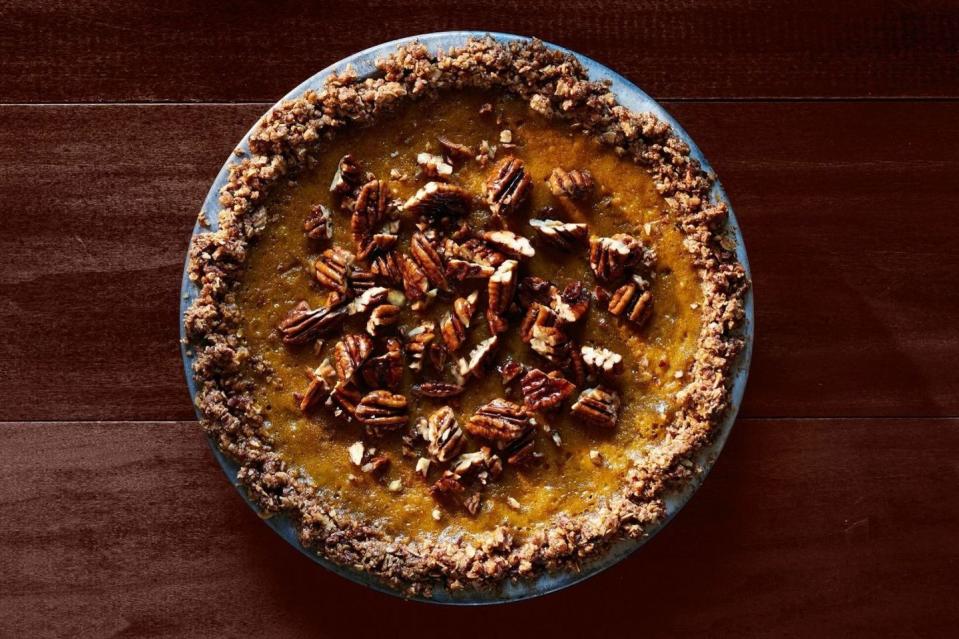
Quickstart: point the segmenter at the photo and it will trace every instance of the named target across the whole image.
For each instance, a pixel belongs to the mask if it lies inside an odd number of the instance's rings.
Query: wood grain
[[[742,224],[754,273],[757,316],[756,351],[743,414],[751,416],[959,415],[959,346],[954,327],[959,295],[953,279],[959,270],[954,205],[959,198],[959,103],[829,103],[683,103],[668,105],[702,147],[723,180]],[[0,174],[0,195],[5,226],[17,231],[0,236],[0,420],[87,419],[193,419],[177,349],[179,279],[192,220],[218,167],[238,139],[265,107],[261,105],[66,106],[0,106],[0,154],[12,160]]]
[[[612,66],[658,98],[959,96],[959,4],[943,0],[902,3],[885,0],[770,2],[763,0],[692,0],[648,4],[625,0],[556,2],[530,0],[492,3],[478,0],[437,0],[433,2],[370,0],[313,3],[244,1],[227,3],[83,0],[22,3],[2,0],[0,6],[0,100],[8,102],[199,101],[274,101],[315,72],[351,53],[396,38],[414,34],[467,28],[534,35],[573,49]]]
[[[741,420],[706,484],[674,521],[641,551],[612,569],[572,589],[529,602],[487,609],[452,609],[405,602],[356,586],[312,564],[263,525],[222,477],[197,426],[191,423],[0,424],[0,449],[7,451],[0,472],[0,545],[0,636],[16,636],[422,636],[424,618],[463,637],[511,636],[535,629],[550,636],[621,636],[625,615],[643,627],[642,636],[948,636],[959,620],[953,597],[959,584],[959,556],[954,541],[959,519],[959,503],[952,494],[959,476],[959,420]]]

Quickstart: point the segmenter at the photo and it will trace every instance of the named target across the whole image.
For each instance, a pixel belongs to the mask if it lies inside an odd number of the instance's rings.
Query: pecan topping
[[[485,279],[490,277],[495,271],[495,267],[475,263],[455,258],[447,260],[446,278],[461,282],[467,279]]]
[[[407,423],[408,419],[407,408],[407,399],[404,395],[394,394],[384,390],[374,390],[363,397],[356,407],[356,417],[365,427],[370,436],[381,436],[391,431],[397,430]]]
[[[420,396],[435,399],[444,399],[454,397],[460,395],[464,390],[463,385],[441,382],[427,382],[420,384],[412,386],[413,393]]]
[[[495,214],[509,215],[517,210],[525,201],[531,192],[532,182],[525,168],[523,161],[514,157],[505,157],[495,168],[486,186],[487,200],[491,211]]]
[[[346,295],[348,288],[348,274],[354,260],[353,254],[338,246],[334,246],[323,252],[314,264],[314,274],[317,281],[326,288],[342,295]]]
[[[373,309],[367,322],[366,327],[367,333],[374,337],[378,337],[385,333],[390,327],[394,326],[398,323],[401,311],[401,307],[390,304],[381,304]]]
[[[442,258],[423,233],[416,233],[411,237],[410,253],[428,280],[430,284],[442,291],[448,291],[449,287],[447,282]]]
[[[498,398],[479,408],[475,414],[468,421],[465,428],[472,435],[503,444],[507,444],[516,440],[532,428],[531,417],[524,407],[504,399]]]
[[[586,244],[588,233],[588,226],[582,223],[566,223],[552,219],[531,219],[529,224],[535,228],[540,238],[559,249],[566,251],[571,251]]]
[[[362,368],[362,376],[368,386],[375,389],[385,388],[394,391],[398,389],[402,381],[404,366],[404,361],[401,343],[397,339],[391,338],[386,341],[386,352],[381,355],[368,359]]]
[[[372,339],[364,334],[345,334],[334,347],[333,354],[333,363],[338,379],[342,382],[349,382],[371,354],[373,347]]]
[[[477,238],[471,238],[459,245],[454,243],[451,245],[447,244],[447,249],[451,255],[455,255],[467,261],[489,266],[496,267],[500,266],[506,259],[506,255],[494,249],[488,244]]]
[[[520,304],[524,309],[529,307],[534,302],[538,302],[545,305],[549,304],[552,299],[556,294],[556,289],[550,282],[537,276],[525,276],[518,285],[517,296]]]
[[[355,296],[360,295],[364,292],[372,288],[376,285],[376,277],[372,272],[358,269],[354,266],[348,277],[348,286],[351,294]]]
[[[321,405],[329,396],[332,389],[329,380],[329,362],[327,361],[315,370],[308,371],[310,382],[306,390],[300,399],[299,404],[300,410],[305,413]]]
[[[357,297],[350,303],[349,312],[352,315],[361,315],[382,304],[387,300],[389,290],[383,287],[373,286],[367,288]]]
[[[567,285],[560,294],[553,294],[550,303],[550,307],[557,315],[559,319],[566,323],[573,324],[579,321],[585,315],[589,308],[591,298],[590,294],[578,280]]]
[[[434,412],[429,418],[424,436],[427,442],[427,451],[429,455],[441,463],[449,461],[461,451],[465,443],[465,436],[457,422],[453,411],[450,407],[445,406]]]
[[[620,375],[623,371],[623,360],[622,356],[606,348],[589,346],[583,346],[580,350],[583,362],[588,369],[595,374],[610,375]]]
[[[502,472],[502,463],[499,458],[493,455],[491,449],[484,446],[477,451],[470,453],[465,453],[456,458],[450,466],[450,472],[461,478],[474,478],[484,485],[491,479],[497,478]]]
[[[539,303],[534,302],[529,308],[520,326],[520,335],[522,340],[528,343],[535,352],[552,362],[558,364],[565,363],[569,355],[571,344],[568,336],[563,329],[555,312]]]
[[[552,193],[558,197],[566,197],[572,199],[578,199],[583,197],[589,193],[592,189],[594,184],[592,176],[588,170],[583,170],[573,169],[568,171],[557,167],[552,172],[548,180],[548,185]]]
[[[339,380],[334,387],[330,397],[335,407],[334,414],[338,416],[342,416],[349,420],[355,417],[357,405],[362,398],[362,394],[359,389],[353,381],[344,382]]]
[[[446,216],[457,217],[468,213],[473,203],[473,196],[466,190],[458,186],[441,182],[429,182],[410,198],[403,205],[404,210],[410,214],[438,218]]]
[[[643,291],[639,283],[635,281],[631,281],[617,289],[612,295],[609,301],[608,310],[612,315],[621,316],[638,326],[642,326],[649,318],[652,312],[652,293],[648,290]]]
[[[548,375],[539,369],[533,369],[524,376],[521,382],[521,387],[526,408],[534,411],[554,409],[573,393],[575,386],[563,377],[556,371],[552,371]]]
[[[496,334],[503,332],[509,327],[504,316],[510,306],[517,286],[517,274],[518,262],[514,260],[507,260],[500,265],[491,277],[488,283],[488,301],[486,313],[491,333]]]
[[[484,367],[498,343],[498,337],[494,335],[481,342],[474,347],[467,358],[460,358],[458,365],[458,371],[461,376],[465,378],[471,375],[478,376],[482,374]]]
[[[410,300],[417,301],[423,299],[429,289],[429,281],[426,274],[416,261],[410,256],[406,254],[401,254],[398,259],[403,280],[404,291],[406,295]]]
[[[527,239],[512,232],[507,230],[484,231],[481,236],[483,240],[496,249],[509,256],[515,258],[532,258],[535,254],[535,250]]]
[[[535,456],[534,452],[536,441],[536,433],[535,429],[531,428],[523,435],[513,442],[508,445],[501,451],[501,455],[505,458],[508,464],[513,465],[523,465],[533,460]]]
[[[593,388],[589,388],[583,391],[571,408],[573,415],[584,420],[590,424],[605,428],[614,428],[617,422],[620,408],[620,400],[618,394],[614,391],[601,386]]]
[[[277,327],[285,345],[300,345],[308,343],[338,327],[343,321],[347,314],[347,306],[343,302],[332,305],[311,309],[306,302],[302,300]]]
[[[364,171],[358,162],[354,159],[352,155],[347,154],[341,158],[338,164],[337,169],[330,186],[330,192],[333,193],[343,195],[353,192],[372,178],[371,174]]]
[[[526,367],[513,359],[508,359],[497,368],[501,376],[501,380],[504,387],[510,387],[519,377],[525,373]]]
[[[313,205],[310,213],[304,222],[304,232],[308,238],[316,240],[323,239],[330,239],[333,232],[331,218],[331,211],[325,206],[321,204]]]
[[[478,492],[467,492],[466,486],[452,473],[447,471],[430,487],[430,493],[433,498],[444,503],[458,503],[471,515],[475,515],[479,510],[480,504],[480,496]]]
[[[474,313],[478,296],[478,291],[474,291],[466,298],[458,298],[454,301],[452,310],[444,317],[440,324],[441,334],[449,352],[454,354],[466,340],[466,331],[469,327]]]
[[[401,267],[395,252],[390,251],[374,257],[369,271],[382,283],[391,286],[402,286],[404,282]]]
[[[623,277],[628,269],[643,260],[645,250],[640,241],[630,235],[624,234],[617,234],[610,237],[590,237],[590,252],[589,259],[591,268],[598,279],[603,282],[613,282]]]
[[[550,327],[558,325],[558,318],[556,313],[546,306],[538,302],[534,302],[530,304],[525,315],[520,324],[519,333],[521,338],[524,343],[530,343],[533,337],[533,328],[536,326],[546,326]]]
[[[439,136],[438,141],[448,158],[454,161],[465,162],[473,158],[475,154],[472,148],[465,145],[456,143],[443,136]]]
[[[432,321],[428,321],[410,330],[407,334],[406,351],[410,358],[410,362],[409,366],[411,370],[418,371],[422,370],[422,362],[428,346],[432,343],[436,336],[435,329],[435,323]]]
[[[382,249],[394,245],[397,239],[389,234],[379,234],[386,237],[374,238],[377,230],[386,219],[389,213],[390,203],[389,190],[386,184],[379,180],[371,180],[362,186],[357,196],[351,221],[351,229],[358,259],[364,259],[370,255],[373,250],[378,248]]]
[[[453,166],[445,161],[442,156],[430,154],[431,153],[422,152],[417,155],[417,164],[421,166],[424,174],[429,178],[440,179],[447,179],[453,174]]]

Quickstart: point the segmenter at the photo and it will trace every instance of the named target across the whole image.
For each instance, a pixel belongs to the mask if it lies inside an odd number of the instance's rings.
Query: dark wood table
[[[232,3],[49,1],[0,4],[0,558],[0,636],[430,636],[434,625],[455,637],[549,636],[956,636],[959,612],[959,13],[956,2],[777,2],[705,0],[670,2],[449,2]],[[487,29],[537,35],[610,64],[661,101],[692,135],[720,174],[741,221],[754,274],[758,337],[746,401],[725,451],[700,492],[666,530],[627,561],[575,588],[534,601],[485,609],[452,609],[401,601],[352,584],[307,561],[260,522],[223,478],[197,426],[185,384],[177,345],[179,280],[190,229],[209,184],[237,140],[267,106],[313,72],[352,52],[399,36],[455,28]]]

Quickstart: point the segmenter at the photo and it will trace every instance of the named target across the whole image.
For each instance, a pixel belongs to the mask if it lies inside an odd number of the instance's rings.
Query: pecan
[[[507,259],[506,255],[496,250],[480,239],[475,237],[467,240],[461,244],[456,246],[455,254],[457,254],[464,259],[469,261],[494,267],[498,267]]]
[[[398,259],[403,280],[404,291],[406,295],[410,300],[417,301],[423,299],[429,289],[429,281],[426,274],[415,260],[410,256],[406,254],[401,254]]]
[[[534,325],[531,332],[530,347],[537,353],[557,365],[564,365],[568,360],[573,345],[565,331],[560,326]]]
[[[403,209],[412,215],[423,215],[429,217],[438,218],[446,216],[457,217],[468,213],[473,203],[473,196],[466,190],[458,186],[441,182],[429,182],[405,202]]]
[[[447,260],[446,274],[446,278],[461,282],[467,279],[484,279],[488,278],[495,272],[495,268],[491,266],[479,264],[455,258]]]
[[[390,327],[394,326],[398,323],[401,311],[401,307],[390,304],[381,304],[373,309],[367,322],[366,327],[367,333],[374,337],[378,337],[387,331]]]
[[[389,213],[390,203],[389,190],[386,184],[379,180],[371,180],[362,186],[357,196],[351,220],[351,229],[354,242],[356,246],[358,259],[365,259],[376,248],[383,248],[383,244],[395,244],[395,238],[391,240],[382,238],[374,240],[375,231],[386,219]]]
[[[291,345],[300,345],[308,343],[340,326],[347,315],[347,305],[341,302],[336,304],[311,309],[305,301],[301,301],[278,326],[284,344]]]
[[[524,465],[531,461],[534,457],[534,452],[536,441],[536,429],[530,428],[527,432],[516,440],[504,447],[500,454],[505,458],[508,464],[513,465]]]
[[[323,252],[314,264],[314,274],[317,281],[326,288],[342,295],[346,294],[348,290],[348,274],[354,260],[353,254],[338,246],[334,246]]]
[[[466,331],[469,327],[474,313],[478,296],[478,291],[473,291],[468,297],[456,299],[450,312],[441,320],[440,328],[443,339],[450,353],[455,353],[466,339]]]
[[[571,347],[569,360],[565,366],[565,370],[574,383],[580,387],[586,383],[587,369],[580,350]]]
[[[520,281],[517,291],[517,296],[519,303],[524,309],[529,307],[534,302],[538,302],[545,305],[550,303],[551,299],[555,296],[557,292],[555,287],[548,281],[537,276],[526,276]]]
[[[508,359],[498,367],[498,368],[503,386],[508,388],[510,386],[526,371],[526,367],[513,359]]]
[[[299,403],[299,407],[302,412],[307,412],[321,405],[329,396],[332,389],[324,370],[324,365],[308,372],[310,383],[300,399]]]
[[[591,298],[590,294],[578,280],[568,284],[560,294],[553,294],[550,303],[550,307],[557,315],[560,320],[569,324],[573,324],[579,321],[585,315],[589,308]]]
[[[372,179],[370,174],[363,170],[360,164],[354,159],[352,155],[347,154],[340,159],[337,166],[337,170],[334,176],[329,189],[331,193],[343,195],[353,192],[362,184],[367,182]]]
[[[509,327],[504,316],[510,306],[517,286],[517,274],[518,262],[514,260],[507,260],[501,264],[490,278],[488,284],[488,301],[486,313],[491,333],[496,334],[503,332]]]
[[[461,479],[474,478],[484,485],[491,479],[497,478],[502,472],[502,461],[493,454],[490,448],[483,446],[476,452],[462,454],[451,463],[449,471]]]
[[[474,515],[479,511],[480,503],[480,496],[478,492],[468,492],[465,485],[453,473],[446,471],[430,488],[430,494],[436,500],[447,504],[454,503],[461,505],[470,515]]]
[[[438,372],[442,372],[448,357],[449,353],[445,346],[437,341],[433,341],[427,348],[427,352],[429,356],[429,360],[433,367]]]
[[[483,373],[484,367],[498,343],[498,337],[494,335],[481,342],[474,347],[467,358],[461,358],[458,362],[458,372],[461,377],[465,378],[471,375],[478,376]]]
[[[386,343],[386,352],[381,355],[369,358],[362,368],[362,376],[368,386],[375,389],[385,388],[394,391],[398,389],[402,381],[404,366],[404,360],[401,343],[396,338],[389,338]]]
[[[368,473],[377,478],[383,477],[390,465],[390,460],[388,456],[384,454],[377,454],[372,456],[362,464],[361,469],[364,473]]]
[[[376,286],[376,276],[370,271],[360,270],[354,267],[348,275],[348,286],[351,294],[357,296]]]
[[[552,219],[532,219],[528,223],[535,228],[539,237],[548,243],[564,251],[571,251],[586,244],[588,233],[588,226],[583,223],[567,223]]]
[[[507,230],[494,230],[481,233],[482,239],[494,248],[507,255],[514,258],[532,258],[535,254],[535,250],[526,238]]]
[[[594,184],[591,173],[587,170],[582,170],[574,169],[567,171],[561,168],[557,167],[552,172],[548,180],[548,185],[552,193],[558,197],[566,197],[572,199],[578,199],[583,197],[589,193],[592,189]]]
[[[463,432],[456,420],[453,410],[447,405],[434,412],[429,418],[424,436],[427,442],[427,451],[429,455],[439,462],[443,463],[449,461],[459,453],[465,443],[465,437]]]
[[[344,416],[348,421],[355,417],[357,405],[362,398],[362,394],[359,389],[353,381],[344,382],[339,380],[334,387],[330,397],[335,407],[334,413],[338,416]]]
[[[331,211],[321,203],[313,206],[303,225],[304,232],[308,238],[316,240],[323,239],[330,239],[332,235]]]
[[[590,372],[597,374],[610,375],[620,375],[623,371],[623,360],[622,356],[606,348],[589,346],[583,346],[580,350],[583,362]]]
[[[644,257],[645,250],[640,241],[630,235],[624,234],[617,234],[610,237],[590,237],[590,250],[589,259],[591,268],[598,279],[603,282],[613,282],[623,277],[628,269],[641,261]]]
[[[410,253],[428,280],[430,284],[442,291],[448,291],[449,287],[447,282],[442,258],[423,233],[414,233],[411,239],[410,246]]]
[[[423,172],[428,178],[441,179],[447,179],[453,174],[453,166],[445,161],[442,156],[430,154],[431,153],[422,152],[417,155],[417,164],[421,166]]]
[[[533,302],[529,306],[525,315],[520,323],[519,332],[521,338],[524,343],[530,343],[533,337],[533,330],[534,326],[556,326],[558,322],[558,317],[554,311],[548,307],[538,302]]]
[[[634,280],[625,284],[613,292],[608,304],[608,310],[612,315],[621,316],[638,326],[642,326],[649,318],[652,312],[652,293],[648,290],[644,291],[639,283]]]
[[[593,388],[589,388],[583,391],[571,408],[573,415],[584,420],[589,424],[606,428],[614,428],[617,422],[620,408],[620,400],[618,394],[614,391],[601,386]]]
[[[370,267],[370,272],[382,283],[391,286],[402,286],[404,281],[400,264],[395,252],[391,251],[376,256],[373,260]]]
[[[466,424],[466,430],[471,434],[478,437],[500,443],[504,445],[514,441],[526,433],[532,426],[531,417],[524,407],[504,399],[498,398],[479,408]]]
[[[399,429],[408,422],[407,405],[407,398],[403,395],[391,393],[385,390],[374,390],[364,396],[357,406],[355,411],[356,417],[365,427],[370,436],[381,436],[385,433]]]
[[[548,375],[538,368],[529,371],[522,379],[521,386],[525,406],[530,410],[536,411],[556,408],[560,404],[574,392],[575,386],[560,375],[557,371],[552,371]]]
[[[456,143],[443,136],[437,137],[440,145],[449,159],[454,161],[465,162],[474,157],[473,149],[465,145]]]
[[[375,286],[366,289],[350,303],[349,308],[350,315],[361,315],[382,304],[386,301],[389,293],[387,288]]]
[[[333,354],[333,363],[338,379],[342,382],[349,382],[371,354],[373,347],[372,339],[364,334],[345,334],[334,347]]]
[[[435,338],[435,323],[432,321],[428,321],[410,330],[407,334],[406,351],[410,358],[410,362],[409,366],[411,370],[418,371],[422,370],[422,362],[428,346],[432,343]]]
[[[441,382],[427,382],[420,384],[412,386],[413,393],[420,396],[435,399],[444,399],[454,397],[463,393],[464,389],[463,385]]]
[[[531,191],[532,181],[525,168],[523,161],[511,156],[505,158],[496,166],[489,179],[486,186],[487,201],[492,212],[497,215],[508,215],[516,211],[527,199]]]

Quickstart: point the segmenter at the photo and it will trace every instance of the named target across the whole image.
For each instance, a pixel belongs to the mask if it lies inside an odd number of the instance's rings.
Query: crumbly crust
[[[250,153],[230,166],[228,182],[220,193],[219,230],[196,235],[191,247],[189,273],[200,293],[185,315],[186,338],[195,352],[196,401],[204,427],[221,449],[240,463],[239,480],[265,513],[289,512],[300,523],[300,540],[332,561],[366,571],[412,593],[428,594],[436,582],[453,588],[478,587],[576,564],[603,551],[619,537],[639,537],[665,514],[662,496],[671,483],[689,481],[698,470],[690,457],[709,439],[727,407],[731,365],[744,344],[736,334],[744,319],[743,297],[749,282],[723,234],[727,207],[708,198],[712,180],[689,155],[689,147],[675,136],[668,125],[649,114],[636,114],[619,105],[606,84],[590,81],[584,68],[572,57],[548,48],[538,41],[505,44],[484,37],[447,51],[431,52],[419,43],[401,47],[379,63],[376,77],[361,80],[351,71],[328,79],[324,88],[278,106],[264,116],[249,141]],[[441,91],[466,87],[499,88],[521,97],[535,111],[592,134],[622,157],[646,167],[682,228],[686,245],[700,273],[704,295],[702,328],[689,382],[678,395],[681,406],[663,439],[624,478],[622,490],[591,511],[577,516],[564,515],[521,539],[504,525],[483,534],[429,540],[398,538],[369,523],[326,507],[308,479],[280,458],[264,428],[264,415],[252,396],[252,383],[241,371],[255,361],[237,331],[240,322],[234,295],[250,242],[268,223],[264,204],[273,187],[297,171],[312,166],[325,141],[342,128],[366,125],[401,101],[434,97]]]

